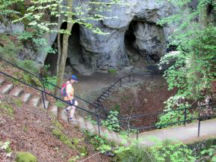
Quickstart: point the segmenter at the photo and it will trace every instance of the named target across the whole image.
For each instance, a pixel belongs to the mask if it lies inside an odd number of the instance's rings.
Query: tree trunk
[[[203,29],[207,27],[208,23],[207,7],[209,5],[204,5],[206,6],[202,6],[200,9],[199,18],[199,22],[202,29],[203,27]]]
[[[68,42],[70,34],[65,33],[63,36],[62,50],[61,51],[59,56],[58,57],[59,64],[57,68],[58,72],[57,70],[57,86],[60,87],[61,87],[64,77],[65,68],[67,56],[68,56]],[[67,28],[66,30],[71,32],[73,25],[72,18],[73,17],[69,14],[67,18]],[[69,8],[68,12],[72,12],[72,3],[73,1],[71,0],[66,1],[69,3],[67,3],[69,7]],[[59,43],[58,45],[60,48],[61,49],[60,35],[59,33],[58,38]],[[58,108],[58,112],[57,116],[60,116],[60,108]],[[58,96],[58,94],[59,90],[57,90],[55,91]]]
[[[57,69],[57,86],[60,87],[61,87],[63,81],[65,68],[67,56],[68,56],[68,41],[70,34],[64,34],[63,36],[62,51],[61,49],[60,34],[58,34],[58,48],[60,48],[58,52],[59,56],[58,54]],[[70,14],[69,13],[67,20],[67,29],[66,29],[67,31],[71,31],[73,26],[72,18]],[[69,12],[72,12],[72,4],[73,0],[68,0],[67,3],[70,8],[69,7]],[[58,91],[56,89],[56,95],[58,95]]]
[[[57,41],[58,47],[58,57],[57,62],[56,71],[57,77],[59,73],[59,70],[61,59],[62,52],[60,38],[61,34],[59,32],[58,35]],[[54,92],[56,96],[59,96],[59,89],[57,88],[55,88],[55,92]]]
[[[61,9],[60,5],[61,6],[59,3],[59,8],[58,10],[59,14],[58,21],[58,29],[59,31],[57,37],[57,41],[58,55],[56,70],[56,74],[60,73],[59,72],[60,63],[61,59],[62,50],[61,45],[61,32],[60,34],[61,26]],[[59,89],[57,88],[55,88],[55,92],[54,92],[56,96],[59,96]]]

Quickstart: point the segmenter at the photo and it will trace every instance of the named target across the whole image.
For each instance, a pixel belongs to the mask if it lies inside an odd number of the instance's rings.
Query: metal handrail
[[[134,127],[136,126],[130,126],[131,129],[135,129],[141,131],[139,130],[144,130],[156,128],[161,128],[167,126],[178,124],[184,123],[182,124],[186,125],[187,122],[194,120],[201,120],[206,118],[207,117],[211,117],[209,118],[216,117],[216,115],[215,115],[208,116],[210,115],[200,116],[200,113],[199,116],[197,118],[193,118],[187,119],[186,112],[186,110],[196,109],[194,108],[180,108],[182,109],[178,109],[172,110],[175,111],[184,111],[184,120],[180,120],[179,122],[179,120],[175,122],[165,123],[167,124],[161,124],[156,126],[154,123],[154,125],[146,126]],[[209,106],[213,106],[211,105],[215,106],[216,104],[216,103],[211,103],[213,104],[209,104]],[[171,109],[170,111],[162,112],[165,113],[172,112],[172,111]],[[200,105],[202,106],[198,106],[200,107],[204,107],[207,105]],[[161,113],[154,113],[154,115],[158,115]],[[145,115],[145,116],[149,116],[153,114],[151,113],[150,115],[146,114]],[[122,119],[120,120],[125,120],[125,121],[129,119],[127,118],[128,119],[124,118],[126,119]],[[216,109],[216,107],[212,107],[212,109]]]
[[[45,82],[52,86],[56,88],[61,89],[61,88],[54,84],[50,82],[49,82],[44,78],[38,74],[35,74],[25,69],[24,69],[17,65],[7,60],[1,56],[0,55],[0,59],[7,63],[7,64],[11,64],[10,65],[19,69],[29,74],[30,74],[35,77],[39,79],[43,86],[44,86],[44,82]],[[94,104],[84,99],[83,99],[80,97],[76,95],[74,95],[76,98],[90,105],[95,106]]]
[[[71,105],[67,103],[67,102],[60,98],[46,91],[42,90],[39,88],[31,85],[12,76],[8,74],[1,71],[0,72],[0,73],[8,77],[9,78],[10,78],[19,82],[38,91],[45,93],[45,94],[54,98],[61,101],[62,102],[68,105]],[[95,114],[95,113],[88,110],[84,108],[77,106],[74,105],[75,107],[79,109],[95,116],[97,116],[97,114]]]
[[[186,122],[193,120],[199,120],[199,124],[203,117],[193,118],[189,119],[185,118],[187,117],[186,110],[190,110],[195,108],[178,108],[180,109],[176,109],[167,111],[161,111],[156,113],[152,113],[135,115],[128,117],[123,116],[119,115],[119,120],[120,124],[124,124],[128,122],[129,121],[125,121],[129,119],[133,119],[135,120],[142,117],[149,116],[157,115],[170,112],[176,111],[180,111],[184,110],[184,120],[170,123],[159,125],[155,126],[157,125],[145,126],[137,127],[131,126],[129,123],[129,129],[134,129],[139,130],[136,132],[138,132],[143,129],[149,129],[153,128],[167,126],[182,123],[186,124]],[[57,86],[52,83],[46,81],[44,78],[40,77],[40,75],[37,75],[26,70],[6,60],[0,56],[0,59],[15,67],[36,77],[42,82],[43,88],[42,86],[43,90],[38,87],[33,86],[12,76],[4,72],[0,71],[0,73],[6,76],[23,84],[36,90],[41,92],[44,105],[45,106],[44,98],[43,95],[47,95],[52,97],[68,105],[70,105],[69,104],[60,98],[46,91],[43,82],[44,84],[44,80],[49,84],[60,89],[61,88]],[[100,122],[101,118],[99,114],[97,112],[93,112],[81,107],[73,105],[76,107],[76,108],[86,112],[96,117],[98,125],[98,130],[100,134]],[[119,79],[110,86],[106,91],[110,89],[116,85],[124,79],[128,77],[129,76],[130,78],[132,74],[127,75]],[[89,104],[90,104],[95,107],[95,105],[77,96],[76,97],[78,98]],[[207,105],[201,105],[198,107],[204,107]],[[215,117],[215,115],[213,116],[209,116],[211,117]],[[213,105],[214,103],[210,104]],[[101,93],[104,94],[104,93],[105,92]]]

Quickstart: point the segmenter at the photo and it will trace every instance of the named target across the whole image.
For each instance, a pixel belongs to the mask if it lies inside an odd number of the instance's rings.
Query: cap
[[[76,75],[72,75],[71,78],[73,80],[77,81],[78,83],[78,79]]]

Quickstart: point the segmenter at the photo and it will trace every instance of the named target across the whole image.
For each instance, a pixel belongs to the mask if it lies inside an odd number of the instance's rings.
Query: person
[[[64,101],[66,101],[69,105],[65,110],[68,116],[68,120],[69,122],[74,121],[75,121],[74,117],[76,106],[78,106],[78,103],[76,99],[75,101],[74,95],[74,91],[73,84],[78,82],[78,77],[77,79],[76,75],[72,75],[71,78],[70,77],[66,83],[65,88],[66,95],[64,97]]]

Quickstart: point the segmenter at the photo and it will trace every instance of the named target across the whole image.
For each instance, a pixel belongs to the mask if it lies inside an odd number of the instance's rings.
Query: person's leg
[[[74,104],[74,106],[71,106],[70,113],[70,119],[74,119],[75,109],[76,111],[76,106],[78,106],[78,103],[75,99]]]
[[[70,119],[74,119],[74,115],[76,107],[74,106],[72,106],[70,112]]]
[[[71,109],[72,108],[71,103],[70,101],[65,101],[68,103],[66,109],[65,107],[66,112],[69,112]]]

